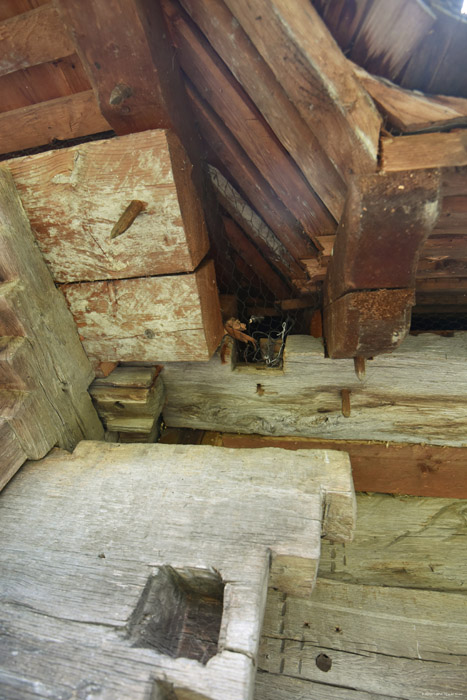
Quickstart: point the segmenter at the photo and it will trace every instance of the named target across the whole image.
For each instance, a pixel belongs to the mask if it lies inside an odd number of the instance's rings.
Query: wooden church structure
[[[126,700],[374,700],[467,697],[467,18],[454,0],[0,0],[0,698]]]

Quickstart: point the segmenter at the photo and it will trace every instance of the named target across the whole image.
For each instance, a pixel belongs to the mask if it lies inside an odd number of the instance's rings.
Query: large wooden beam
[[[164,412],[164,421],[170,426],[277,436],[299,436],[326,439],[373,440],[464,446],[467,421],[466,394],[460,378],[465,372],[466,350],[465,334],[459,333],[450,338],[428,334],[408,337],[394,353],[380,356],[366,363],[366,373],[360,380],[356,375],[353,361],[325,359],[322,341],[308,336],[288,336],[286,343],[283,369],[264,371],[249,367],[223,365],[217,355],[208,363],[166,363],[162,374],[167,390],[167,402]],[[343,415],[342,389],[349,391],[350,416]]]
[[[10,632],[3,637],[0,686],[20,697],[31,684],[44,684],[55,696],[97,692],[107,697],[138,700],[167,697],[219,700],[251,700],[268,583],[284,595],[309,597],[316,578],[322,538],[343,542],[351,539],[357,517],[348,456],[330,451],[295,452],[264,450],[259,460],[257,451],[223,449],[219,468],[219,450],[203,446],[157,445],[115,445],[85,440],[71,456],[58,450],[40,463],[27,465],[0,501],[0,527],[3,545],[0,554],[3,584],[2,623]],[[86,571],[84,593],[75,583]],[[25,653],[29,663],[17,662]],[[29,655],[32,644],[37,653]]]
[[[0,153],[10,153],[49,144],[55,140],[67,140],[98,133],[109,131],[111,127],[99,110],[94,94],[89,90],[0,114],[0,132],[1,136]]]
[[[63,283],[188,272],[192,272],[207,254],[209,243],[203,214],[191,177],[191,165],[184,149],[174,133],[163,130],[153,130],[117,138],[91,142],[68,148],[7,161],[12,173],[40,247],[56,282]],[[141,210],[127,228],[114,229],[132,201],[139,203]]]
[[[462,166],[467,165],[467,131],[461,129],[447,133],[431,133],[392,137],[383,137],[381,141],[382,150],[381,157],[383,170],[387,172],[420,169]]]
[[[5,167],[0,172],[0,311],[0,424],[6,447],[0,451],[0,489],[26,458],[41,459],[56,443],[70,450],[82,438],[100,438],[104,435],[102,427],[86,390],[94,376],[80,343],[73,321],[62,295],[56,289],[49,271],[38,249],[10,174]]]
[[[320,143],[307,124],[303,120],[270,69],[258,53],[245,33],[221,0],[215,0],[208,5],[191,0],[182,0],[182,4],[255,104],[284,147],[295,161],[311,186],[332,214],[338,220],[342,212],[345,196],[345,185]]]
[[[253,5],[247,0],[225,0],[227,5],[275,76],[305,122],[309,126],[345,180],[354,173],[375,171],[381,120],[372,102],[359,84],[345,58],[310,2],[303,0],[291,3],[287,0],[257,0]]]
[[[334,220],[315,192],[311,189],[300,171],[272,132],[255,106],[203,37],[190,22],[186,20],[168,0],[164,0],[164,6],[169,14],[175,42],[179,51],[180,65],[200,94],[211,106],[237,140],[280,199],[297,219],[318,249],[319,245],[316,241],[316,236],[325,232],[332,232],[335,227]]]
[[[75,49],[56,7],[50,2],[30,11],[20,14],[5,21],[0,26],[0,76],[39,64],[59,59],[73,54]]]

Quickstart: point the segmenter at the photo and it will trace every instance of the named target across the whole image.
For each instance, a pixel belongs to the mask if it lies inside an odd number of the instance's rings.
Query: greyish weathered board
[[[56,282],[113,279],[193,271],[207,253],[209,244],[201,207],[191,180],[192,167],[182,146],[174,134],[163,130],[153,130],[19,158],[8,162],[42,252]],[[111,239],[112,229],[132,200],[142,201],[145,206],[127,231]]]
[[[382,355],[366,363],[366,375],[360,380],[356,377],[353,360],[333,360],[325,358],[322,341],[309,336],[289,336],[286,343],[283,370],[268,370],[247,366],[222,364],[218,354],[206,365],[191,363],[166,363],[162,374],[167,392],[164,420],[168,426],[268,435],[426,443],[457,446],[467,445],[467,334],[460,332],[449,338],[428,334],[408,337],[397,351],[389,355]],[[345,417],[342,412],[341,389],[350,389],[350,417]]]
[[[424,697],[446,697],[467,698],[467,608],[465,595],[441,592],[367,586],[319,580],[309,600],[299,599],[272,591],[268,595],[260,652],[259,668],[270,673],[269,677],[261,676],[259,698],[276,700],[275,680],[286,682],[295,678],[305,681],[306,698],[328,697],[317,692],[351,689],[348,698],[385,697],[413,700]],[[289,689],[290,697],[294,697],[292,685]]]
[[[68,695],[114,700],[178,697],[182,700],[252,700],[255,667],[268,580],[280,592],[309,597],[316,573],[322,535],[340,540],[351,537],[355,521],[355,504],[348,456],[330,451],[240,450],[202,446],[109,444],[102,442],[81,442],[72,456],[57,449],[43,460],[26,464],[0,497],[1,577],[0,694],[12,700],[32,696],[58,699]],[[185,618],[178,629],[177,616],[186,613],[178,601],[187,595],[200,601],[199,620]],[[211,657],[207,664],[197,653],[214,629]],[[218,606],[215,621],[203,616],[215,588]],[[168,617],[175,618],[172,627],[167,627]]]
[[[1,168],[0,173],[0,430],[0,490],[26,459],[42,458],[55,444],[71,450],[82,437],[98,439],[103,436],[103,429],[86,389],[94,375],[81,345],[70,313],[60,292],[56,290],[51,276],[37,246],[12,178],[7,169]]]

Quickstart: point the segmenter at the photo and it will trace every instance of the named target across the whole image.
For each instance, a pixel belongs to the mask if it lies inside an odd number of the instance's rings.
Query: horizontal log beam
[[[387,172],[421,169],[461,166],[467,165],[467,130],[460,130],[449,133],[432,133],[392,137],[383,137],[381,141],[382,151],[381,156],[383,170]]]

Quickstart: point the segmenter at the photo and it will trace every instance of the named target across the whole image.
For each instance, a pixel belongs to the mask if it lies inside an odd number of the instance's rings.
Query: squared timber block
[[[57,449],[41,461],[26,464],[0,500],[0,527],[3,543],[0,556],[4,594],[1,612],[3,654],[0,661],[0,692],[20,694],[34,683],[55,698],[68,693],[98,695],[105,700],[161,698],[212,700],[251,700],[268,583],[280,592],[309,597],[316,577],[322,535],[333,538],[338,530],[342,541],[350,539],[355,525],[355,501],[348,455],[331,451],[241,450],[205,446],[112,444],[88,441],[80,443],[72,456]]]
[[[410,327],[411,308],[415,302],[415,292],[410,289],[383,289],[370,291],[349,292],[324,308],[324,325],[327,351],[330,358],[373,357],[377,348],[377,354],[392,352],[398,347],[406,336]]]
[[[219,344],[224,333],[221,317],[213,261],[206,261],[192,274],[116,280],[64,285],[62,289],[79,331],[83,346],[90,360],[94,362],[131,362],[138,361],[157,362],[185,360],[208,360]]]
[[[440,211],[440,184],[438,171],[416,171],[416,172],[373,174],[354,177],[350,182],[344,210],[337,232],[330,264],[326,291],[329,301],[334,301],[347,292],[360,290],[408,288],[414,286],[419,254],[424,241],[432,231]]]
[[[56,282],[63,283],[84,280],[118,279],[193,271],[208,252],[209,244],[202,209],[191,178],[192,166],[176,135],[166,130],[153,130],[84,144],[7,161],[42,253]],[[132,201],[143,201],[143,208],[126,231],[112,238],[113,228]]]

